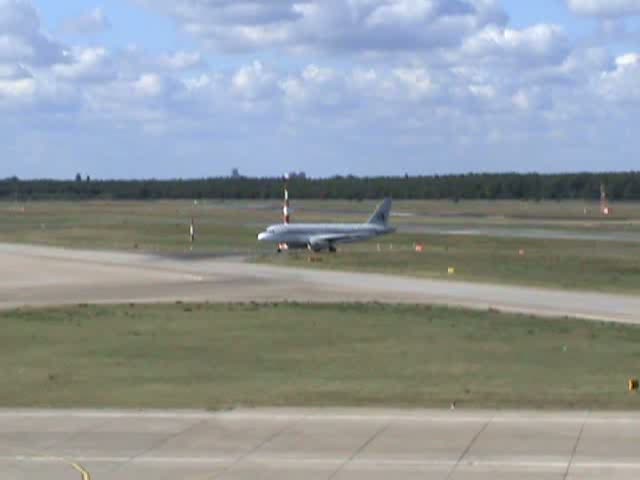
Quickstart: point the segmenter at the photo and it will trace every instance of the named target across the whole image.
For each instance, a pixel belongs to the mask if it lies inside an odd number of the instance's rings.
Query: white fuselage
[[[319,250],[332,247],[340,243],[349,243],[367,240],[382,235],[391,233],[396,230],[388,226],[366,223],[361,224],[279,224],[270,226],[263,232],[258,235],[258,240],[260,241],[286,245],[290,248],[308,248],[314,250]]]

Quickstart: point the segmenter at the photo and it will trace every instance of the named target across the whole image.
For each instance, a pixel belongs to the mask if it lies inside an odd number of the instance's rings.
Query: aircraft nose
[[[268,239],[269,234],[267,232],[263,232],[259,234],[257,238],[258,238],[258,241],[263,241]]]

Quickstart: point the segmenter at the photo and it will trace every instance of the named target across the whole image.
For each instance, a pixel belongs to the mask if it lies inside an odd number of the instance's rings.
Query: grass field
[[[259,211],[239,219],[237,212],[220,204],[194,206],[193,202],[176,202],[76,202],[31,203],[21,206],[0,203],[0,241],[9,242],[31,243],[82,248],[126,250],[138,250],[150,252],[180,252],[189,249],[188,231],[191,218],[195,217],[198,236],[198,246],[201,250],[219,253],[231,252],[240,253],[254,252],[256,245],[254,231],[258,231],[258,226],[247,226],[246,222],[268,222],[268,215],[261,216]]]
[[[307,253],[284,256],[274,256],[272,247],[256,243],[256,234],[266,225],[280,221],[279,201],[207,201],[196,204],[186,201],[162,202],[104,202],[0,203],[0,242],[18,242],[97,249],[134,250],[163,253],[188,252],[190,248],[187,234],[191,216],[196,219],[197,233],[195,252],[217,254],[240,254],[265,262],[273,262],[292,266],[385,272],[429,277],[630,293],[640,292],[640,242],[630,243],[607,241],[521,239],[493,237],[474,237],[412,233],[401,233],[381,240],[380,253],[376,242],[348,246],[337,256],[321,255],[322,261],[310,264]],[[399,227],[429,225],[452,227],[483,227],[561,229],[584,232],[633,232],[640,229],[640,204],[614,205],[614,216],[605,220],[597,214],[597,205],[578,202],[433,202],[397,202],[394,209],[399,215],[392,220]],[[294,221],[363,221],[374,207],[376,202],[318,201],[299,201],[294,203]],[[425,244],[425,253],[416,254],[414,244]],[[447,274],[449,266],[457,270],[452,278]]]
[[[165,306],[81,306],[48,310],[26,310],[0,313],[3,334],[0,338],[0,405],[15,407],[191,407],[216,409],[240,406],[359,406],[446,407],[454,400],[462,407],[476,407],[637,409],[640,398],[626,392],[627,377],[640,373],[640,328],[568,320],[556,321],[509,315],[425,307],[365,305],[177,305]]]
[[[316,256],[317,261],[309,262],[308,252],[291,252],[285,255],[261,255],[259,261],[288,266],[390,273],[430,278],[528,285],[544,287],[608,292],[631,293],[640,291],[640,244],[623,244],[612,242],[562,240],[545,240],[429,235],[404,235],[398,234],[380,241],[344,247],[337,255],[324,254]],[[424,246],[424,251],[418,254],[413,246],[418,242]],[[450,267],[454,268],[455,274],[448,274]]]
[[[180,251],[187,247],[187,234],[191,216],[195,218],[198,229],[198,247],[205,250],[256,250],[255,236],[264,226],[281,221],[280,201],[208,201],[196,203],[189,201],[128,202],[105,202],[32,202],[21,204],[0,201],[0,241],[24,242],[79,247],[95,247],[119,249],[141,249],[149,251]],[[574,231],[640,231],[640,204],[630,203],[614,207],[615,214],[610,218],[602,218],[598,213],[597,204],[586,204],[582,202],[498,202],[403,201],[394,203],[394,210],[398,215],[391,221],[401,228],[406,225],[434,225],[455,228],[465,226],[493,226],[497,227],[567,229]],[[293,211],[295,221],[331,221],[354,222],[364,221],[375,207],[376,202],[318,201],[295,201]],[[584,208],[588,208],[588,214],[584,216]]]

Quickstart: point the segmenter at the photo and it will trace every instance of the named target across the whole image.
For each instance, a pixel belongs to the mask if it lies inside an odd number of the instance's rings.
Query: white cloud
[[[640,54],[634,53],[629,53],[620,56],[616,58],[615,62],[618,67],[623,69],[634,66],[640,64]]]
[[[275,47],[286,47],[294,50],[305,49],[352,52],[395,51],[415,51],[459,44],[464,37],[490,24],[503,25],[506,21],[506,15],[496,0],[318,0],[274,2],[270,0],[224,0],[213,2],[205,0],[142,0],[148,7],[171,16],[181,28],[203,41],[206,46],[219,50],[262,50]]]
[[[437,87],[432,80],[430,76],[424,68],[398,68],[393,71],[393,75],[400,85],[403,91],[407,92],[409,98],[418,100],[433,95],[437,89]]]
[[[4,97],[8,97],[12,99],[29,99],[35,94],[36,88],[36,81],[32,78],[21,78],[19,79],[0,79],[0,98]]]
[[[479,98],[491,101],[497,97],[498,93],[496,89],[493,85],[481,84],[469,84],[468,88],[471,94]]]
[[[640,101],[640,54],[636,53],[629,53],[617,57],[615,61],[615,69],[602,73],[599,84],[600,92],[606,99],[618,102],[636,102]]]
[[[189,52],[179,51],[174,53],[161,55],[158,62],[160,66],[167,69],[179,71],[180,70],[188,70],[204,66],[204,62],[202,56],[199,52]]]
[[[165,86],[163,80],[159,75],[151,73],[144,73],[132,84],[134,92],[143,97],[156,97],[160,95],[164,92]]]
[[[0,60],[9,61],[14,61],[32,59],[35,55],[34,48],[25,41],[26,40],[13,35],[5,34],[0,34]]]
[[[75,81],[102,81],[112,79],[116,77],[116,68],[113,63],[114,62],[106,48],[98,47],[96,48],[75,48],[67,56],[68,60],[65,63],[54,65],[52,69],[56,76],[65,79]]]
[[[15,64],[0,64],[0,79],[20,79],[28,77],[31,78],[32,76],[23,66]]]
[[[333,69],[324,67],[320,67],[314,64],[311,64],[305,68],[301,76],[306,80],[316,83],[322,84],[326,83],[330,81],[334,78],[335,74]]]
[[[523,88],[519,90],[513,95],[512,100],[514,105],[521,110],[526,111],[534,111],[541,112],[552,107],[551,103],[552,101],[547,92],[536,86],[536,87]]]
[[[640,0],[566,0],[570,10],[579,15],[606,17],[618,17],[640,15]]]
[[[307,100],[308,96],[307,90],[303,82],[299,79],[290,75],[289,77],[284,79],[280,82],[279,86],[282,90],[284,94],[286,101],[293,104],[302,104]]]
[[[368,89],[375,85],[378,79],[378,74],[374,68],[368,68],[356,67],[351,74],[349,80],[352,85],[359,89],[364,90]]]
[[[18,61],[29,64],[49,65],[63,60],[63,48],[40,31],[40,20],[36,9],[26,0],[0,0],[0,61]]]
[[[37,32],[40,26],[40,21],[37,12],[33,6],[25,0],[0,0],[0,31],[15,34],[26,35],[30,35]]]
[[[231,89],[238,97],[248,101],[256,101],[271,98],[277,92],[277,78],[275,74],[264,67],[260,61],[255,61],[251,64],[240,68],[231,78]]]
[[[337,71],[332,68],[315,64],[309,64],[296,73],[290,73],[279,82],[279,87],[282,92],[284,106],[294,109],[301,109],[307,112],[315,114],[319,117],[327,114],[335,115],[338,110],[342,111],[349,110],[352,106],[353,97],[348,93],[348,74],[342,71]]]
[[[568,39],[562,28],[555,25],[540,24],[520,30],[508,28],[488,27],[467,39],[462,48],[464,53],[476,59],[488,58],[495,59],[502,63],[508,60],[517,62],[521,65],[531,65],[532,62],[538,63],[556,63],[563,60],[570,51]]]
[[[508,25],[497,2],[490,0],[397,0],[249,1],[160,0],[156,3],[202,43],[192,50],[161,53],[134,46],[106,48],[96,39],[83,46],[75,43],[64,45],[44,33],[36,10],[25,0],[0,0],[0,128],[0,156],[8,154],[2,145],[37,131],[41,149],[52,155],[64,143],[64,156],[102,168],[106,175],[127,175],[135,166],[111,159],[138,157],[142,163],[137,174],[155,175],[163,158],[174,176],[189,164],[202,166],[202,151],[216,159],[194,173],[217,174],[217,162],[260,157],[248,173],[270,174],[269,160],[290,156],[297,163],[300,150],[318,175],[343,171],[345,158],[354,159],[354,172],[381,173],[375,168],[418,172],[513,168],[514,154],[531,170],[551,150],[558,159],[564,153],[583,169],[584,152],[619,149],[621,132],[635,124],[640,104],[640,56],[637,52],[613,57],[604,45],[581,47],[572,43],[561,27],[546,24],[517,28]],[[207,46],[220,50],[243,48],[254,50],[248,55],[227,54],[208,58]],[[56,141],[58,131],[65,131],[65,142]],[[436,152],[425,167],[425,152]],[[28,159],[28,141],[21,152]],[[33,162],[44,170],[48,164]],[[96,158],[108,163],[103,168]]]

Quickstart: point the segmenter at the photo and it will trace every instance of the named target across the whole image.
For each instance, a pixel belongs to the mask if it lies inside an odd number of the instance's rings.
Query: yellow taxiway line
[[[81,465],[77,463],[71,463],[70,465],[78,472],[82,475],[81,476],[82,480],[91,480],[91,476],[89,472]]]

